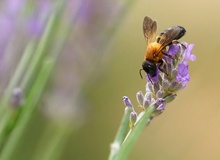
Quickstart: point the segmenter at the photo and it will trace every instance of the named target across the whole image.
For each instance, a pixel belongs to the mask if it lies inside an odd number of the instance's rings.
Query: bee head
[[[140,73],[141,78],[142,78],[141,71],[142,70],[143,70],[152,77],[156,76],[157,67],[155,63],[151,61],[147,60],[144,60],[142,64],[142,69],[140,69],[139,73]]]

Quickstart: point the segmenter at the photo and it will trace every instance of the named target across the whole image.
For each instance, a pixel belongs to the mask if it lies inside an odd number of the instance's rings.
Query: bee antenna
[[[140,69],[139,72],[141,79],[143,79],[141,72],[143,69]]]

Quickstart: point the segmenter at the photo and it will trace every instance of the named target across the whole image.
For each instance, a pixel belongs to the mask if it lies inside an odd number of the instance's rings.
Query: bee
[[[167,47],[168,47],[172,44],[177,44],[179,39],[185,35],[186,31],[184,27],[180,26],[173,26],[167,29],[166,29],[162,32],[157,37],[155,42],[151,42],[157,30],[157,23],[156,21],[151,19],[150,17],[146,16],[143,21],[143,32],[147,45],[146,51],[144,56],[144,60],[142,64],[142,69],[139,70],[140,77],[143,78],[141,72],[143,69],[147,74],[148,78],[151,82],[152,84],[151,77],[156,77],[157,69],[169,76],[163,68],[164,64],[165,64],[164,60],[164,56],[168,56],[169,58],[174,59],[171,55],[167,54]]]

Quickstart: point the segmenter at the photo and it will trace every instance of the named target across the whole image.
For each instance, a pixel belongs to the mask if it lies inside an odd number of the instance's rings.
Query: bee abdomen
[[[179,34],[174,38],[177,40],[184,36],[186,32],[185,28],[181,26],[173,26],[179,29],[180,30]]]
[[[173,40],[177,40],[184,36],[186,32],[186,29],[182,26],[180,26],[176,25],[178,26],[173,26],[169,28],[168,28],[161,32],[157,39],[158,44],[159,43],[162,37],[168,39],[168,37],[172,39]]]

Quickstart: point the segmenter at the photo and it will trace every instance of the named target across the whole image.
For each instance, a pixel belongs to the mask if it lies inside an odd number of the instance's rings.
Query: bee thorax
[[[145,59],[148,59],[152,61],[157,62],[163,58],[163,54],[162,54],[159,52],[158,52],[161,46],[162,45],[156,42],[152,42],[154,43],[149,43],[148,47],[147,47],[145,55]]]

